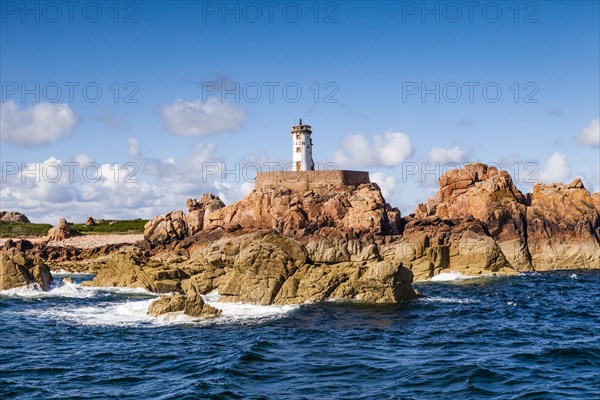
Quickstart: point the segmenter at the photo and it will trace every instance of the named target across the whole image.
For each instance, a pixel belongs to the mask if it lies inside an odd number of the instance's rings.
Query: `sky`
[[[537,183],[568,182],[579,176],[590,192],[600,191],[600,9],[598,1],[541,2],[285,1],[238,2],[204,1],[43,2],[0,1],[0,122],[2,178],[0,192],[0,209],[24,212],[33,222],[56,223],[61,216],[78,223],[90,216],[97,218],[147,218],[185,207],[185,199],[211,191],[230,205],[252,190],[255,171],[284,168],[292,159],[291,127],[300,118],[312,127],[316,167],[364,170],[379,184],[387,201],[407,215],[437,191],[440,174],[469,162],[482,162],[509,170],[518,188],[527,193]]]

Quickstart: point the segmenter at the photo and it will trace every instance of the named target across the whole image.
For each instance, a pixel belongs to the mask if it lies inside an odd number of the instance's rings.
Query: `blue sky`
[[[517,185],[526,192],[534,182],[568,181],[580,175],[591,192],[600,190],[598,128],[600,101],[600,11],[598,2],[480,2],[469,16],[469,2],[278,2],[271,18],[265,2],[118,2],[84,2],[71,11],[66,2],[27,2],[25,11],[21,2],[3,1],[0,31],[2,99],[2,208],[23,211],[34,220],[54,222],[60,215],[76,221],[91,215],[98,217],[148,217],[184,206],[185,199],[210,190],[232,203],[253,187],[240,176],[230,174],[224,179],[206,173],[206,164],[218,163],[233,171],[237,163],[276,161],[283,163],[291,159],[290,127],[299,117],[312,126],[316,162],[334,163],[342,168],[367,170],[382,187],[387,199],[407,214],[436,191],[436,180],[445,165],[473,161],[495,163],[519,173]],[[104,165],[99,182],[88,182],[76,168],[73,182],[65,181],[65,172],[57,182],[33,182],[9,171],[13,165],[71,161]],[[111,165],[135,162],[135,182],[105,179]],[[229,93],[210,94],[211,84],[230,89]],[[407,174],[415,166],[437,174]],[[272,102],[269,98],[269,85],[274,88]],[[298,86],[303,93],[293,102]],[[103,92],[94,102],[96,87]],[[431,90],[423,99],[422,88]]]

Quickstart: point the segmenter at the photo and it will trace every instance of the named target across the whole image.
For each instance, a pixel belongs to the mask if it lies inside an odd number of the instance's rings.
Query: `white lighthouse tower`
[[[302,119],[300,119],[298,125],[292,126],[293,146],[293,160],[292,171],[305,171],[314,170],[314,164],[312,156],[312,145],[311,132],[312,134],[311,126],[302,124]]]

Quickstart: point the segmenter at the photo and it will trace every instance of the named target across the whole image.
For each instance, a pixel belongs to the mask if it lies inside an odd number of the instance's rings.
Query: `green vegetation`
[[[96,220],[97,225],[87,226],[84,224],[73,224],[72,227],[75,231],[85,234],[127,234],[142,233],[147,220],[138,219],[134,220]],[[48,224],[26,223],[0,223],[0,237],[44,236],[47,234],[52,225]]]
[[[143,233],[144,226],[148,220],[137,219],[133,220],[97,220],[96,225],[88,226],[84,224],[73,224],[72,227],[74,230],[84,234],[95,234],[110,233],[114,234],[125,233]]]
[[[0,237],[9,237],[32,236],[45,236],[52,225],[48,224],[22,223],[0,223]]]

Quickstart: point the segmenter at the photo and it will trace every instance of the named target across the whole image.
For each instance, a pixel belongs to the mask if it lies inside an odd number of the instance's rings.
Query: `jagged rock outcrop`
[[[188,209],[188,214],[186,215],[187,231],[187,236],[190,236],[202,230],[204,226],[204,222],[205,216],[221,208],[225,207],[225,205],[218,196],[215,196],[209,193],[204,193],[199,200],[191,199],[186,200],[186,206]]]
[[[58,225],[49,229],[48,234],[48,239],[51,241],[61,241],[70,237],[75,236],[81,235],[80,233],[72,229],[71,224],[67,222],[65,218],[61,218]]]
[[[386,203],[378,186],[372,182],[355,187],[342,187],[328,186],[316,187],[306,192],[297,192],[284,188],[254,190],[240,201],[206,215],[203,230],[210,230],[219,228],[228,229],[236,228],[258,230],[273,229],[287,236],[299,238],[314,234],[321,228],[332,228],[357,234],[389,235],[400,233],[400,212]]]
[[[597,194],[591,196],[579,178],[568,184],[535,185],[533,194],[524,195],[517,189],[508,173],[477,163],[468,165],[461,169],[451,170],[439,179],[440,189],[437,195],[417,207],[415,219],[425,219],[434,216],[444,219],[455,219],[473,217],[484,223],[489,235],[495,240],[511,267],[517,270],[580,268],[600,268],[600,224],[599,209],[596,204]]]
[[[10,249],[2,252],[0,267],[0,290],[4,290],[33,284],[37,285],[43,290],[48,289],[53,280],[49,267],[38,258],[33,258],[28,256],[24,253],[15,248]]]
[[[223,207],[223,203],[216,196],[204,195],[199,202],[191,199],[186,202],[189,210],[187,216],[179,210],[154,218],[146,224],[144,236],[149,248],[174,243],[179,247],[188,248],[210,236],[215,240],[223,236],[243,234],[267,230],[274,230],[285,236],[296,238],[306,247],[312,260],[316,263],[334,263],[373,260],[379,260],[375,240],[382,240],[387,235],[400,234],[403,223],[398,210],[386,203],[377,184],[368,183],[357,187],[329,185],[316,187],[305,192],[292,191],[288,188],[263,188],[253,191],[241,200],[229,206]]]
[[[181,280],[190,277],[183,271],[166,264],[161,263],[148,257],[146,253],[134,246],[126,246],[111,254],[103,267],[98,272],[92,281],[81,283],[88,286],[113,287],[125,287],[142,288],[157,293],[181,292]]]
[[[533,267],[537,270],[573,268],[600,268],[600,213],[591,195],[585,188],[581,180],[577,178],[568,184],[535,184],[531,200],[531,204],[527,209],[527,228],[529,248],[532,258]]]
[[[18,212],[12,211],[0,211],[0,223],[30,223],[29,219],[23,214]]]
[[[299,241],[273,232],[258,232],[235,237],[228,237],[215,241],[192,255],[191,259],[183,264],[182,268],[192,275],[191,282],[202,294],[217,290],[221,296],[220,301],[239,302],[258,304],[293,304],[331,299],[352,300],[380,303],[391,303],[412,298],[416,295],[412,288],[412,274],[400,264],[394,265],[386,261],[378,260],[359,262],[345,262],[333,264],[315,264],[309,259],[307,250]]]
[[[378,259],[327,264],[314,263],[309,257],[306,247],[296,240],[272,231],[261,231],[238,236],[226,237],[208,243],[194,252],[189,259],[172,260],[168,263],[160,261],[160,255],[151,258],[137,248],[125,248],[114,254],[89,285],[98,286],[117,286],[142,287],[155,292],[186,293],[186,298],[174,296],[155,305],[161,310],[188,309],[187,315],[205,314],[205,311],[189,311],[189,307],[203,305],[189,293],[206,294],[216,290],[220,295],[220,301],[259,304],[293,304],[331,299],[353,300],[380,303],[392,303],[416,297],[412,287],[412,273],[400,264],[394,264]]]
[[[175,211],[159,216],[153,218],[147,222],[144,228],[144,238],[150,245],[163,244],[183,239],[196,233],[202,230],[204,225],[205,215],[209,214],[225,206],[223,202],[216,196],[209,193],[204,193],[199,200],[193,199],[189,199],[185,202],[188,209],[187,215],[180,211]]]
[[[485,224],[491,236],[498,244],[512,267],[518,270],[528,270],[532,268],[530,255],[527,247],[526,220],[526,209],[527,199],[515,186],[508,172],[479,163],[467,164],[463,169],[450,170],[439,179],[440,191],[424,204],[420,204],[415,211],[415,218],[426,218],[430,216],[436,216],[443,219],[452,219],[472,216]]]

